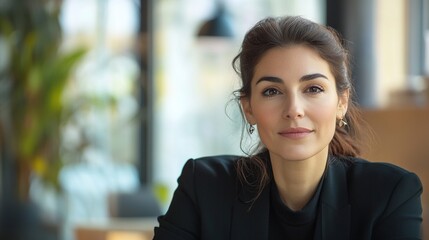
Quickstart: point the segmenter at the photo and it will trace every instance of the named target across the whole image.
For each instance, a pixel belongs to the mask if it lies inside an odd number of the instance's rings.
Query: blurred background
[[[244,33],[259,20],[265,16],[299,15],[336,28],[347,40],[347,44],[353,56],[353,74],[356,90],[356,100],[362,108],[364,117],[371,126],[375,136],[362,154],[370,160],[395,163],[418,174],[425,187],[429,187],[429,34],[429,0],[155,0],[0,0],[0,239],[62,239],[66,240],[105,239],[151,239],[157,216],[166,211],[177,183],[177,178],[185,161],[190,158],[216,154],[240,154],[241,116],[231,93],[239,87],[239,77],[232,71],[231,61],[238,52]],[[428,210],[429,194],[425,191],[423,195],[423,207]],[[429,223],[424,221],[424,230],[429,229]],[[424,234],[429,240],[429,230]],[[429,217],[426,210],[423,219]]]

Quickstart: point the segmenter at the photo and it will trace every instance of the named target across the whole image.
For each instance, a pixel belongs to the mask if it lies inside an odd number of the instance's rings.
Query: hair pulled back
[[[351,80],[349,53],[344,46],[343,40],[335,30],[329,27],[319,24],[298,16],[275,17],[271,17],[261,20],[246,33],[239,53],[233,60],[233,68],[241,78],[241,88],[237,91],[239,99],[251,97],[251,81],[255,71],[255,67],[267,51],[273,48],[299,44],[308,46],[317,52],[321,58],[327,62],[335,79],[337,93],[339,96],[348,90],[352,99],[353,90]],[[360,145],[357,139],[361,122],[358,109],[350,98],[347,112],[344,118],[348,125],[344,127],[337,126],[332,140],[329,145],[329,154],[348,157],[353,156],[358,156],[360,152]],[[240,179],[246,183],[256,187],[260,192],[269,180],[268,163],[256,155],[258,152],[251,154],[249,158],[242,158],[238,163],[238,172]],[[259,148],[259,152],[268,151],[264,148]]]

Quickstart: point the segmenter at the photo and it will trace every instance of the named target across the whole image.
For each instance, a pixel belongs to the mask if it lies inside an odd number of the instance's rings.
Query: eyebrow
[[[326,76],[320,73],[316,73],[312,74],[308,74],[303,76],[299,79],[300,82],[305,81],[314,80],[312,79],[321,78],[328,79]],[[283,83],[283,80],[280,78],[272,76],[264,76],[260,78],[259,78],[257,82],[255,83],[257,84],[264,81],[272,82],[277,83]]]
[[[315,74],[310,74],[302,76],[300,79],[300,81],[306,81],[318,78],[324,78],[328,80],[328,78],[324,75],[320,73],[313,73]]]

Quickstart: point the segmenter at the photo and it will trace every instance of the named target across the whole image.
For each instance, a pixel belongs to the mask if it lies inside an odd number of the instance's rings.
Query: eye
[[[269,88],[267,89],[262,92],[263,96],[270,97],[281,94],[281,92],[274,88]]]
[[[324,92],[324,89],[322,87],[318,86],[312,86],[308,88],[307,88],[305,92],[312,93],[319,93]]]

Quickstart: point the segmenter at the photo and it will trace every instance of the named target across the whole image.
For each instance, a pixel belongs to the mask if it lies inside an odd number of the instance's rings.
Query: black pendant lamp
[[[203,23],[198,32],[198,36],[201,37],[227,37],[225,38],[233,37],[233,33],[231,25],[229,21],[229,17],[223,4],[221,3],[217,3],[217,5],[214,17]]]

